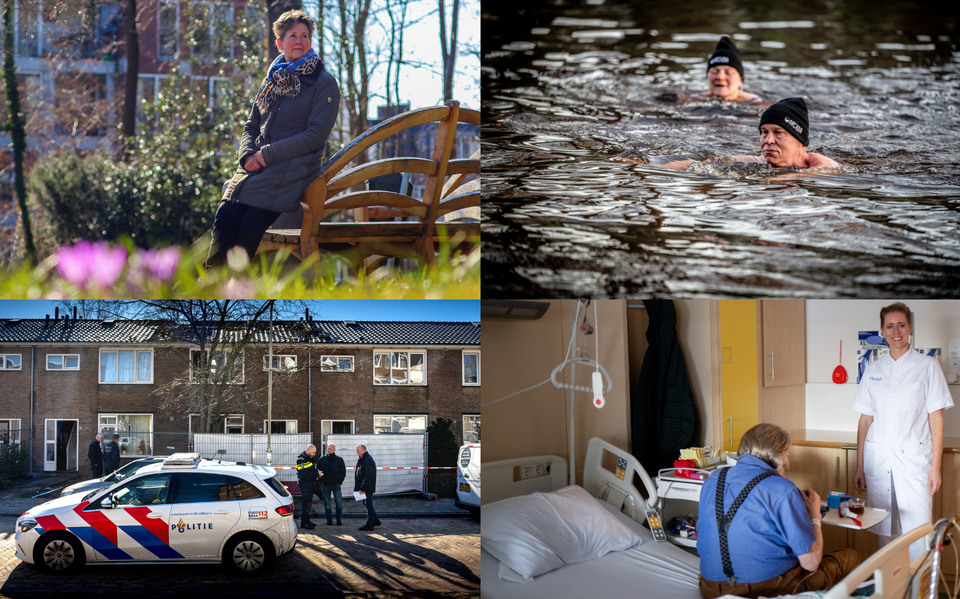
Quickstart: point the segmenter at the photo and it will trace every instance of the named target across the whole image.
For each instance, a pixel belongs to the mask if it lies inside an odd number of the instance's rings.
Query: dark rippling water
[[[516,5],[483,3],[482,256],[484,297],[764,296],[815,297],[960,297],[960,3],[682,2],[587,2],[545,2],[519,11]],[[703,159],[718,155],[759,154],[758,108],[717,102],[677,105],[676,96],[706,90],[706,62],[721,34],[733,35],[745,60],[745,90],[771,100],[804,95],[810,109],[811,149],[844,164],[844,173],[805,176],[749,166],[692,173],[612,161],[621,154],[640,154],[656,162],[679,156]]]

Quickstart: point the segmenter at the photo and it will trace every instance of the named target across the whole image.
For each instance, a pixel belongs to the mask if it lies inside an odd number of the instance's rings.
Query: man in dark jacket
[[[307,529],[313,529],[317,526],[310,520],[313,498],[316,493],[315,488],[319,477],[317,465],[315,458],[317,449],[315,445],[311,444],[297,457],[296,466],[299,486],[301,491],[301,527]]]
[[[358,445],[356,450],[359,457],[355,471],[355,479],[354,492],[362,492],[365,496],[364,500],[368,514],[368,519],[365,525],[359,530],[370,531],[374,530],[374,526],[382,525],[376,514],[373,503],[373,496],[376,490],[376,465],[374,460],[366,450],[365,445]]]
[[[90,461],[92,472],[92,476],[95,478],[99,478],[103,476],[103,452],[101,448],[101,444],[103,440],[103,434],[97,434],[94,441],[90,445],[88,451],[88,457]]]
[[[345,478],[345,464],[342,458],[335,454],[335,448],[334,444],[327,444],[326,449],[326,455],[320,459],[319,468],[322,474],[320,479],[321,489],[323,499],[327,525],[332,525],[331,503],[330,498],[332,493],[336,509],[336,525],[342,525],[342,499],[341,486]]]
[[[119,467],[120,459],[120,448],[118,442],[120,438],[119,434],[114,434],[112,437],[112,441],[106,444],[103,451],[104,475],[112,473]]]

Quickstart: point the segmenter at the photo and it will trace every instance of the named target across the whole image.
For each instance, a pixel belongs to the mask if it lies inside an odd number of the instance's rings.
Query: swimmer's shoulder
[[[839,168],[841,165],[835,161],[823,155],[815,153],[808,153],[808,158],[806,168],[819,168],[824,167]]]

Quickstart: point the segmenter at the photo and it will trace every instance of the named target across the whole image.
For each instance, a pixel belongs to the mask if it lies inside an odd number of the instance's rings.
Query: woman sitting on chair
[[[313,19],[302,10],[292,10],[281,15],[273,25],[277,46],[281,53],[271,65],[259,89],[239,144],[239,168],[226,187],[214,220],[213,239],[208,260],[210,266],[222,265],[230,248],[240,246],[251,257],[255,254],[265,231],[281,213],[297,212],[301,197],[311,182],[310,174],[317,170],[324,155],[325,145],[339,112],[340,92],[334,77],[328,73],[310,44],[315,25]]]

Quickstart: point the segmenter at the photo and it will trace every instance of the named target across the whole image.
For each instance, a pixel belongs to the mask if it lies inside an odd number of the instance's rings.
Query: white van
[[[459,451],[457,466],[457,499],[454,504],[459,508],[467,510],[476,515],[480,513],[481,497],[481,460],[480,443],[463,445]]]

